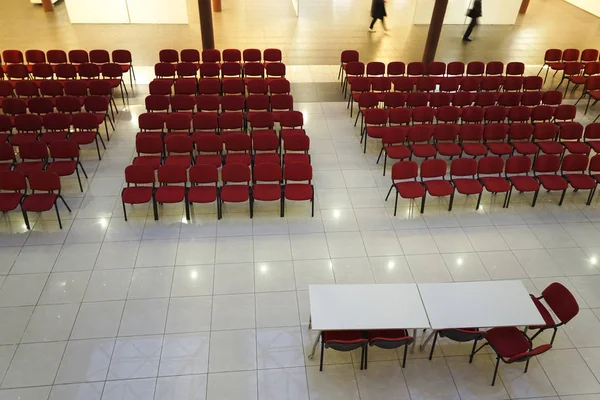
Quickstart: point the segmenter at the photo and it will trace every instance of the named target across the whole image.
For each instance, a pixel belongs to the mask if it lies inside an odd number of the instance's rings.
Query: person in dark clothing
[[[371,11],[372,21],[369,28],[369,32],[375,32],[374,27],[375,22],[376,24],[377,18],[381,20],[384,30],[388,31],[387,30],[384,19],[387,15],[385,7],[385,0],[373,0],[372,5]]]
[[[473,30],[478,24],[478,18],[482,16],[482,5],[481,0],[475,0],[472,8],[468,11],[467,16],[471,18],[471,20],[465,33],[463,37],[463,42],[471,42],[470,36]]]

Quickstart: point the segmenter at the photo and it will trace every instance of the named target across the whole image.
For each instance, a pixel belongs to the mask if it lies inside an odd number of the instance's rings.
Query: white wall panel
[[[469,7],[470,0],[449,0],[444,20],[444,24],[464,24],[466,19],[466,14]],[[413,24],[428,24],[430,23],[435,1],[436,0],[417,0],[417,2]]]
[[[482,24],[505,24],[510,25],[515,23],[522,0],[482,0],[483,17],[478,21]],[[466,14],[471,5],[472,0],[449,0],[446,14],[444,20],[444,24],[467,24],[469,20]],[[435,0],[417,0],[413,24],[429,24],[430,22]],[[568,0],[571,1],[588,1],[586,0]],[[600,0],[589,0],[592,1],[600,1]]]
[[[131,23],[167,24],[188,24],[187,4],[186,0],[127,0],[130,18]]]
[[[71,23],[129,23],[129,19],[125,0],[65,0],[67,10]]]
[[[596,16],[600,17],[600,0],[566,0],[567,2],[572,4]]]

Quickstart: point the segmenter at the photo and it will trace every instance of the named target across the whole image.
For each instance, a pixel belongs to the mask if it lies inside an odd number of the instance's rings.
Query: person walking
[[[384,19],[387,15],[385,7],[385,0],[373,0],[372,3],[371,14],[372,18],[373,18],[369,28],[369,32],[375,32],[374,25],[379,18],[382,23],[384,30],[387,31]]]
[[[477,26],[479,17],[483,16],[482,15],[482,4],[481,0],[474,0],[473,7],[468,11],[467,16],[471,18],[471,20],[465,33],[463,37],[463,42],[471,42],[470,36],[474,28]]]

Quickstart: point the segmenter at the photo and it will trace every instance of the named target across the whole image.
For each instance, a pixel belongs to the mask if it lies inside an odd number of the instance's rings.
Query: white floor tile
[[[352,364],[342,364],[338,365],[326,365],[321,372],[318,367],[312,366],[306,368],[308,381],[310,398],[320,399],[343,400],[356,400],[360,399],[354,371]]]
[[[213,238],[196,238],[194,239],[180,240],[177,250],[177,255],[175,263],[177,265],[189,265],[212,264],[215,260],[215,256],[216,240]]]
[[[175,265],[176,254],[178,245],[178,240],[159,240],[153,241],[147,240],[141,242],[136,262],[136,267],[170,266]]]
[[[23,344],[18,347],[2,384],[2,388],[12,388],[49,385],[53,384],[67,342],[53,342],[49,343],[43,343]]]
[[[259,399],[276,399],[305,400],[309,399],[306,375],[304,367],[298,368],[290,368],[263,370],[258,370],[258,391]]]
[[[185,334],[169,335],[165,335],[160,361],[159,376],[168,376],[194,374],[205,373],[208,371],[209,338],[208,331],[203,333]]]
[[[18,306],[35,305],[39,298],[49,275],[47,274],[30,274],[26,275],[9,275],[5,280],[0,289],[0,307]]]
[[[89,302],[94,301],[122,300],[126,299],[133,271],[132,269],[124,269],[122,270],[98,270],[93,272],[89,281],[87,290],[84,296],[84,301]]]
[[[155,392],[156,379],[136,379],[132,380],[108,381],[107,380],[101,400],[133,400],[151,398]]]
[[[142,378],[153,377],[157,376],[160,360],[163,337],[159,335],[157,336],[141,336],[117,339],[115,345],[108,373],[108,380]]]
[[[79,303],[82,301],[91,273],[90,271],[80,271],[76,272],[62,272],[50,274],[49,278],[39,300],[39,304]]]
[[[140,242],[136,241],[128,241],[126,242],[104,242],[98,256],[94,269],[129,269],[134,268],[138,254]]]
[[[232,331],[226,331],[212,332],[210,338],[209,371],[211,374],[217,372],[238,371],[251,370],[256,369],[256,334],[255,330],[236,330]]]
[[[365,257],[366,253],[361,234],[358,232],[335,232],[326,234],[329,251],[331,258],[352,257]]]
[[[429,254],[438,254],[439,251],[431,234],[428,229],[412,229],[410,230],[396,230],[396,233],[402,248],[404,255]]]
[[[336,283],[341,284],[364,283],[374,283],[374,277],[367,257],[362,257],[360,258],[344,258],[332,259],[331,262],[333,265],[333,271]]]
[[[391,256],[389,257],[370,257],[369,261],[376,283],[413,283],[414,281],[409,267],[405,257],[401,256]]]
[[[155,334],[160,334],[164,333],[169,299],[145,299],[143,300],[127,300],[123,314],[118,334],[120,336],[148,335]]]
[[[12,274],[46,273],[51,271],[61,249],[61,245],[49,245],[45,246],[27,246],[22,249],[13,266],[10,272]]]
[[[256,320],[257,328],[265,328],[287,326],[298,326],[299,322],[298,307],[296,294],[293,290],[289,292],[280,292],[258,293],[255,295],[256,299]]]
[[[210,295],[213,293],[214,269],[213,265],[201,265],[199,266],[189,266],[175,267],[171,292],[171,297],[201,296],[204,295]]]
[[[404,374],[411,398],[420,399],[451,399],[458,400],[460,398],[447,365],[445,359],[441,358],[433,358],[431,361],[427,359],[420,359],[410,360],[404,370]]]
[[[131,280],[131,284],[128,293],[128,299],[164,298],[169,297],[171,290],[174,267],[164,267],[160,268],[135,268]]]
[[[212,306],[212,299],[208,296],[203,296],[199,297],[190,297],[170,298],[168,314],[166,325],[166,333],[181,333],[205,331],[210,330]]]
[[[482,262],[491,278],[495,280],[498,279],[523,279],[529,277],[525,271],[521,266],[517,259],[511,251],[491,251],[489,252],[478,252],[477,255]]]
[[[59,384],[89,382],[106,380],[109,366],[115,342],[115,339],[94,339],[90,340],[75,340],[68,343],[66,350],[59,368],[55,383]]]
[[[250,236],[240,236],[238,237],[220,237],[217,239],[216,256],[216,263],[225,263],[248,262],[254,261],[253,244],[253,238]]]
[[[205,400],[206,396],[207,374],[203,374],[201,375],[192,375],[165,377],[159,377],[156,384],[155,400],[169,400],[173,399],[198,400]]]
[[[109,301],[105,302],[82,303],[71,335],[71,339],[85,339],[109,337],[116,337],[117,335],[122,315],[124,309],[125,301]]]
[[[488,274],[481,261],[476,253],[454,253],[450,254],[443,254],[442,256],[452,277],[455,282],[464,281],[473,281],[490,280],[490,276]]]
[[[49,400],[100,400],[104,386],[104,382],[95,382],[93,383],[65,384],[66,385],[54,385],[50,394]]]
[[[452,278],[441,255],[436,254],[434,255],[415,255],[407,256],[406,258],[415,281],[415,282],[420,283],[452,282]]]
[[[383,230],[379,231],[361,232],[363,241],[368,257],[381,256],[390,256],[401,255],[403,254],[401,246],[394,230]]]
[[[323,260],[294,261],[294,268],[296,287],[299,290],[308,290],[308,285],[313,284],[331,284],[335,283],[333,272],[333,263],[328,259]]]
[[[289,261],[280,261],[278,262],[259,262],[254,264],[254,284],[256,292],[265,292],[286,291],[295,290],[295,284],[293,262]]]
[[[208,374],[207,393],[207,399],[219,399],[242,400],[257,400],[257,382],[256,371],[241,371],[239,372],[214,373]],[[233,386],[231,382],[237,383]]]
[[[309,260],[327,258],[329,257],[329,250],[325,234],[321,233],[310,233],[306,234],[290,234],[290,242],[292,253],[293,260]]]
[[[49,305],[37,306],[34,311],[21,341],[23,343],[46,342],[55,341],[68,340],[79,309],[79,304],[61,304],[59,305]]]
[[[255,309],[255,299],[253,294],[237,294],[233,295],[213,296],[211,330],[218,330],[241,329],[255,328],[256,324]]]
[[[574,350],[558,350],[548,352],[538,358],[546,374],[550,380],[554,388],[559,395],[568,395],[592,393],[598,393],[600,389],[600,385],[578,352]]]
[[[63,246],[54,266],[53,272],[79,271],[84,270],[93,270],[101,245],[100,243],[83,243],[81,244],[67,244]]]
[[[254,261],[260,262],[263,261],[287,261],[292,259],[290,240],[289,235],[260,235],[254,237]]]

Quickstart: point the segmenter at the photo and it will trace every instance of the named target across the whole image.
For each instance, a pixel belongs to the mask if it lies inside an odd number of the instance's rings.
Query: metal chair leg
[[[434,334],[434,339],[433,337],[432,345],[429,356],[429,360],[433,360],[432,359],[434,353],[434,351],[436,344],[438,335],[438,331],[436,330]]]
[[[497,357],[496,364],[495,366],[493,378],[491,386],[494,386],[495,384],[497,374],[499,366],[500,361],[500,357],[498,355]]]

